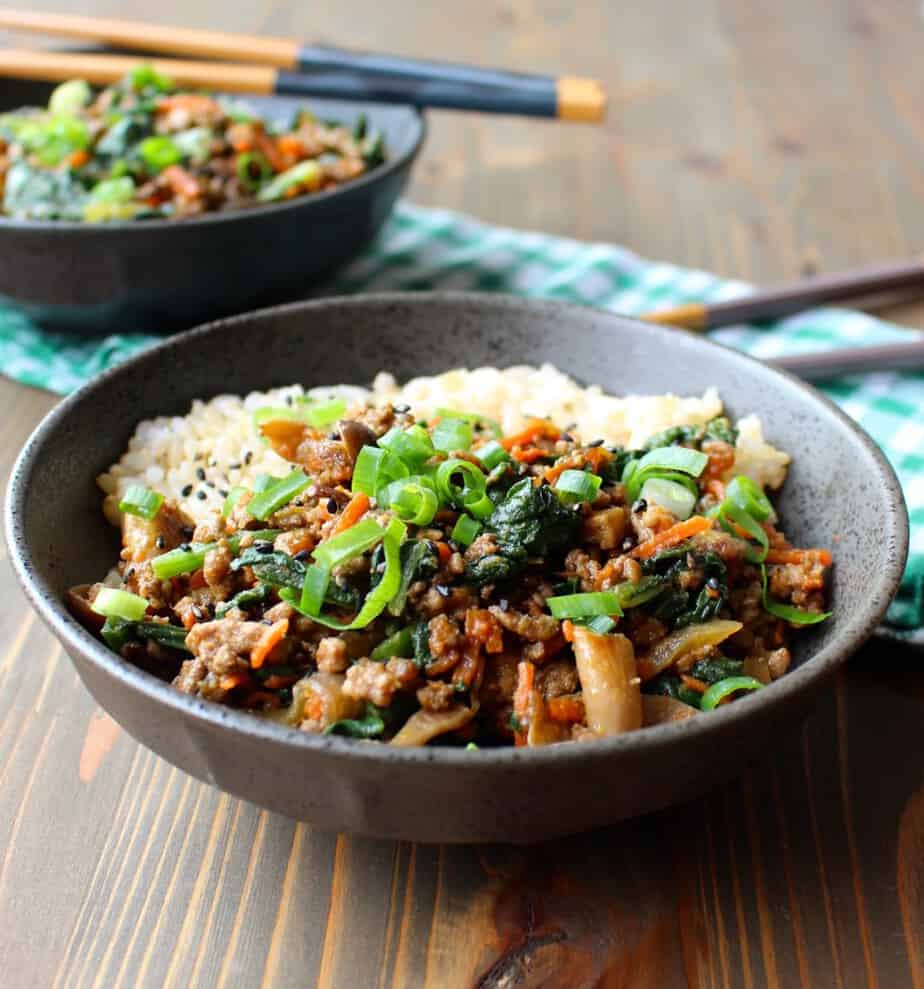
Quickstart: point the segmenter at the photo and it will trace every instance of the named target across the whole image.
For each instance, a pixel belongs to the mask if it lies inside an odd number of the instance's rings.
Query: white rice
[[[290,466],[262,441],[253,424],[253,411],[263,406],[279,406],[304,395],[319,398],[342,396],[348,405],[406,403],[418,418],[432,417],[438,408],[445,407],[483,414],[499,421],[506,434],[518,430],[532,417],[546,417],[587,441],[597,439],[631,448],[638,446],[655,433],[675,425],[702,424],[723,413],[718,391],[712,388],[700,397],[681,397],[671,394],[616,397],[605,393],[597,386],[583,387],[548,363],[540,367],[454,369],[438,376],[414,378],[400,387],[389,373],[379,373],[370,390],[342,385],[306,390],[297,385],[240,396],[222,395],[207,402],[195,401],[188,415],[141,421],[130,441],[127,452],[96,480],[105,496],[103,509],[112,523],[119,524],[118,502],[128,485],[139,484],[155,489],[180,505],[193,519],[200,520],[221,507],[226,492],[235,485],[251,486],[257,474],[282,475]],[[784,481],[790,457],[764,442],[760,420],[751,415],[741,420],[734,473],[746,473],[762,486],[776,488]]]

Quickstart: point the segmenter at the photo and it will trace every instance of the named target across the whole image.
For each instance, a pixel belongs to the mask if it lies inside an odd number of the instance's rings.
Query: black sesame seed
[[[218,461],[213,458],[211,458],[208,462],[208,467],[213,467],[217,466],[217,462]]]
[[[185,543],[181,543],[179,548],[184,552],[191,552],[191,545],[187,542],[183,542]]]
[[[201,467],[196,468],[196,476],[198,480],[203,481],[205,480],[206,476],[205,470]]]
[[[214,490],[216,487],[215,483],[210,481],[206,481],[205,483],[207,487]]]
[[[294,404],[294,400],[292,395],[287,395],[285,398],[285,402],[287,406],[291,406]]]
[[[338,509],[338,504],[335,498],[331,497],[327,500],[326,508],[329,513],[335,513]]]
[[[446,585],[440,584],[434,584],[435,588],[438,594],[447,599],[450,595],[450,589]]]
[[[244,463],[249,466],[252,461],[253,455],[252,451],[248,451],[245,454]]]
[[[267,618],[265,618],[261,620],[261,624],[268,625],[266,626],[271,626],[274,624],[272,620]]]
[[[253,547],[256,551],[263,554],[273,552],[273,544],[271,541],[263,540],[258,540],[254,542]]]
[[[235,462],[228,465],[228,470],[238,470],[242,467],[240,462]]]
[[[337,431],[333,431],[329,434],[329,438],[333,441],[339,441],[341,438],[341,433]]]
[[[587,444],[587,448],[593,448],[602,446],[605,440],[601,438],[593,441]]]
[[[203,460],[205,456],[204,454],[200,452],[195,455],[193,459],[195,460],[193,461],[199,461]]]
[[[294,555],[293,559],[300,562],[304,562],[308,560],[311,555],[311,551],[305,549],[298,552]]]
[[[207,494],[205,491],[200,489],[196,494],[196,497],[200,500],[206,500]]]
[[[126,580],[130,579],[134,575],[135,569],[134,567],[129,567],[126,571],[123,579]]]
[[[401,403],[393,406],[394,413],[402,414],[406,413],[410,411],[410,406],[406,404]]]
[[[644,512],[647,510],[648,506],[646,499],[638,499],[632,506],[632,513],[639,514]]]
[[[155,540],[155,544],[156,548],[160,549],[164,549],[166,544],[163,535],[159,535]]]
[[[220,497],[226,498],[227,497],[229,493],[227,489],[218,489],[218,493]]]
[[[192,492],[193,488],[193,484],[188,484],[183,488],[181,493],[183,497],[188,497]]]

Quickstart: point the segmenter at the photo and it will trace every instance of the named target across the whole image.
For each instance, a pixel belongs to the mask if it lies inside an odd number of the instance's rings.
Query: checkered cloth
[[[376,242],[327,288],[337,294],[390,290],[476,290],[564,300],[634,314],[687,301],[714,301],[748,293],[750,287],[703,272],[645,260],[622,248],[604,244],[588,244],[542,234],[494,227],[454,213],[401,204]],[[902,482],[911,518],[911,556],[900,592],[888,613],[887,631],[924,643],[924,373],[877,373],[843,378],[822,385],[823,390],[874,437],[893,464]],[[102,370],[153,343],[157,338],[129,333],[91,340],[44,333],[13,309],[0,310],[0,369],[8,376],[27,384],[66,394]],[[909,331],[857,312],[820,308],[763,328],[740,326],[712,332],[713,338],[763,358],[851,345],[907,340]]]

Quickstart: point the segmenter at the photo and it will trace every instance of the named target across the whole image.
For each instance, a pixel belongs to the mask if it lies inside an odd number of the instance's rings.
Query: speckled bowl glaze
[[[28,221],[0,217],[0,300],[16,307],[48,329],[87,335],[133,332],[171,333],[210,319],[303,296],[358,254],[378,232],[405,186],[426,132],[423,117],[414,108],[327,100],[247,97],[244,101],[269,118],[287,121],[298,106],[309,105],[318,116],[351,122],[365,112],[372,127],[383,130],[389,159],[370,173],[336,189],[275,204],[211,214],[182,221],[160,220],[98,224]],[[0,79],[0,110],[46,103],[52,87],[39,83]]]
[[[445,294],[368,296],[291,305],[217,322],[166,341],[87,385],[53,410],[28,441],[12,473],[5,519],[12,561],[29,599],[66,649],[95,699],[135,737],[178,767],[235,795],[323,828],[427,842],[532,841],[595,827],[693,797],[769,747],[778,732],[799,722],[839,665],[870,635],[898,586],[907,550],[907,516],[896,477],[872,441],[828,401],[803,383],[738,353],[698,338],[587,309],[491,296]],[[112,653],[70,617],[60,599],[67,587],[99,578],[115,559],[118,539],[102,517],[94,476],[121,454],[139,418],[187,411],[193,398],[301,382],[307,385],[341,382],[367,384],[381,367],[403,378],[463,366],[547,362],[609,391],[696,394],[716,384],[733,416],[759,412],[768,437],[795,458],[779,505],[788,532],[798,544],[831,546],[835,556],[832,620],[798,637],[794,669],[779,681],[714,712],[595,743],[506,750],[392,749],[382,744],[308,735],[181,694]]]

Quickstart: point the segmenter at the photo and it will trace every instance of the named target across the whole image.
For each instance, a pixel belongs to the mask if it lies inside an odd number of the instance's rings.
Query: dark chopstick
[[[845,375],[898,370],[910,371],[924,370],[924,336],[912,341],[872,346],[840,348],[828,351],[777,357],[767,361],[806,380],[813,381],[825,380]]]
[[[924,262],[911,261],[870,266],[838,273],[807,278],[778,287],[758,290],[753,294],[736,299],[712,303],[690,303],[646,314],[642,318],[648,321],[699,331],[737,324],[778,319],[827,303],[853,300],[889,293],[924,289]]]
[[[279,84],[273,91],[385,102],[399,102],[422,106],[517,114],[599,123],[605,115],[606,99],[601,83],[587,78],[534,75],[380,54],[358,52],[302,43],[294,39],[265,37],[78,15],[0,8],[0,27],[79,39],[174,56],[190,56],[259,65],[279,70]]]

